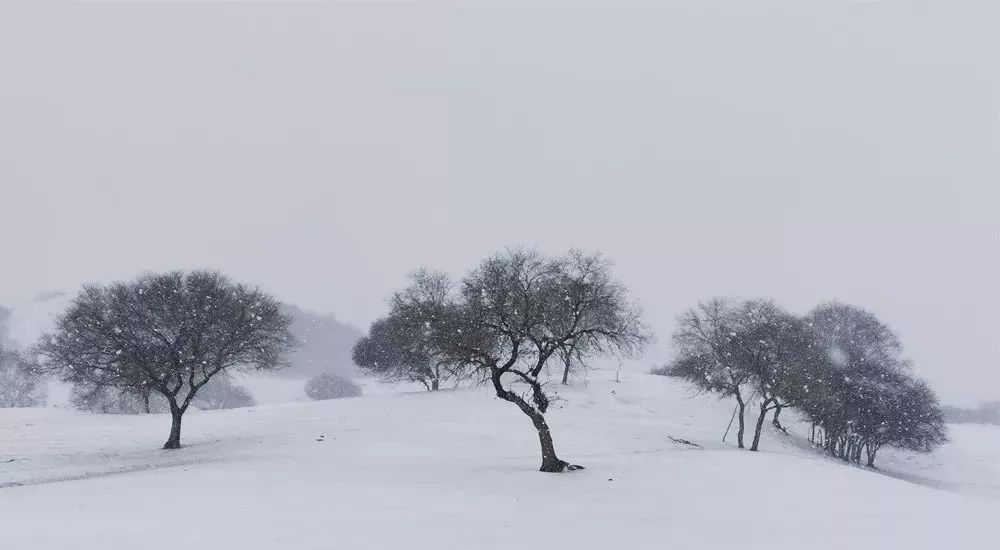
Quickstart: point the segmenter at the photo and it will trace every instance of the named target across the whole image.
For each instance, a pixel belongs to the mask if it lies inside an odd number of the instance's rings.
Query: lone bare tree
[[[643,349],[652,338],[642,321],[640,309],[632,303],[625,287],[610,275],[610,262],[601,256],[572,251],[564,257],[548,258],[535,251],[512,249],[486,259],[463,280],[458,294],[432,329],[438,347],[456,364],[468,365],[490,383],[498,397],[514,404],[530,419],[538,434],[542,457],[541,472],[560,472],[581,468],[558,458],[545,416],[551,402],[544,389],[543,372],[549,359],[585,339],[588,346],[576,348],[591,354],[633,354]]]
[[[174,449],[181,447],[181,423],[183,415],[200,390],[216,375],[239,368],[275,369],[286,365],[286,355],[295,345],[289,329],[290,318],[281,313],[279,302],[259,289],[233,282],[218,272],[205,271],[179,272],[143,276],[131,282],[119,282],[106,286],[86,286],[56,323],[54,331],[43,338],[38,348],[48,368],[58,372],[66,382],[132,390],[144,386],[163,396],[168,403],[172,418],[170,434],[163,448]]]

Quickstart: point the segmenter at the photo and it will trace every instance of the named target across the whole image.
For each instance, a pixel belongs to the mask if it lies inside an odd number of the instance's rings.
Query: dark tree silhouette
[[[743,448],[745,404],[752,401],[760,405],[750,450],[758,450],[766,414],[774,410],[773,424],[783,430],[777,415],[785,407],[795,407],[812,422],[811,439],[833,455],[859,464],[864,453],[868,453],[868,465],[874,466],[875,455],[884,444],[926,452],[946,439],[942,413],[932,390],[909,373],[909,362],[901,357],[902,348],[896,335],[868,311],[836,303],[821,305],[802,320],[786,313],[769,300],[733,301],[716,297],[681,315],[673,340],[678,355],[669,365],[653,372],[683,379],[701,390],[736,399],[739,420],[738,445]]]
[[[801,395],[800,389],[812,379],[808,367],[813,343],[805,326],[799,319],[776,306],[773,301],[764,299],[742,301],[735,310],[729,336],[728,352],[733,363],[741,370],[749,375],[748,382],[760,405],[750,451],[758,451],[765,417],[772,410],[777,415],[780,408],[794,403]],[[775,415],[775,422],[780,425]]]
[[[828,453],[850,462],[860,463],[864,454],[867,466],[874,467],[877,452],[886,445],[927,453],[947,440],[943,415],[936,396],[926,383],[912,375],[910,363],[902,357],[902,346],[897,336],[873,314],[858,307],[834,302],[818,306],[804,318],[819,352],[811,363],[813,374],[808,395],[798,400],[797,406],[812,423],[811,439]]]
[[[572,251],[564,257],[548,258],[534,251],[514,249],[490,257],[464,279],[458,294],[444,309],[444,313],[430,328],[437,347],[455,364],[465,365],[490,383],[498,397],[515,405],[530,419],[539,437],[542,457],[541,472],[560,472],[580,468],[558,458],[545,416],[551,402],[544,389],[543,372],[550,358],[585,338],[588,344],[584,349],[591,354],[630,354],[640,351],[652,338],[640,318],[640,310],[629,300],[626,288],[611,276],[609,262],[601,256]]]
[[[744,448],[745,426],[745,413],[752,374],[738,359],[741,355],[737,341],[738,307],[733,301],[725,298],[713,298],[679,315],[677,327],[672,337],[676,357],[670,364],[655,372],[684,380],[700,390],[718,394],[722,397],[732,397],[736,403],[735,415],[738,419],[737,442],[739,448]]]
[[[38,348],[50,369],[58,372],[66,382],[124,389],[146,387],[164,397],[168,403],[172,418],[170,434],[163,448],[174,449],[181,447],[181,419],[199,391],[216,375],[239,368],[275,369],[286,365],[288,353],[295,343],[289,331],[290,319],[282,313],[276,300],[258,289],[235,283],[217,272],[193,271],[141,276],[135,281],[85,287],[59,319],[53,332],[43,338]]]
[[[372,324],[367,335],[357,342],[353,350],[353,359],[362,371],[389,382],[409,381],[422,383],[429,391],[437,391],[444,382],[463,380],[470,372],[462,364],[454,362],[438,347],[433,328],[446,312],[448,300],[454,286],[446,274],[424,270],[420,270],[410,275],[411,285],[396,294],[390,299],[390,311],[387,316],[377,320]]]

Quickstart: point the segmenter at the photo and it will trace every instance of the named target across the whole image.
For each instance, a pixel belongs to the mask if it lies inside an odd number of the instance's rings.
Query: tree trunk
[[[491,378],[497,397],[517,405],[522,412],[530,418],[538,434],[541,448],[542,460],[540,471],[557,473],[572,470],[583,469],[582,466],[570,464],[558,458],[556,454],[550,430],[544,418],[544,412],[548,406],[548,399],[542,390],[541,384],[525,376],[521,376],[532,386],[534,407],[520,395],[510,391],[504,387],[501,378],[505,371],[501,369],[492,369]]]
[[[760,412],[756,423],[754,437],[749,451],[754,451],[758,450],[762,429],[768,410],[766,402],[760,406]]]
[[[439,386],[440,382],[439,379],[435,378],[433,379],[432,379],[430,391],[435,391],[439,390]]]
[[[172,419],[170,435],[163,447],[165,449],[179,449],[181,446],[180,440],[181,434],[181,426],[182,416],[184,411],[173,402],[171,402],[170,407]]]
[[[738,407],[738,430],[737,435],[738,447],[742,450],[744,447],[745,421],[744,417],[745,411],[745,404],[741,398],[737,395]]]
[[[783,406],[779,404],[776,404],[774,413],[772,421],[772,424],[777,428],[783,432],[788,433],[784,426],[781,423],[779,417],[782,410]]]
[[[873,446],[869,445],[867,449],[867,461],[866,466],[872,468],[876,468],[875,464],[875,460],[878,448]]]
[[[149,391],[143,391],[142,395],[144,407],[144,412],[149,415],[151,411],[150,402],[151,395]]]
[[[540,471],[545,472],[558,473],[563,472],[568,469],[577,469],[577,467],[570,467],[570,464],[562,460],[557,457],[550,431],[543,416],[539,414],[531,416],[532,421],[538,432],[539,439],[541,448],[542,460]]]
[[[576,342],[567,350],[563,350],[561,354],[564,361],[564,370],[561,381],[562,385],[568,385],[568,379],[571,367],[572,357],[575,350]]]

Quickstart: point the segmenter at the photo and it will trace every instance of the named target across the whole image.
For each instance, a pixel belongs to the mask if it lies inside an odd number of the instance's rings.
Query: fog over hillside
[[[298,340],[298,347],[291,357],[291,367],[276,372],[281,376],[308,377],[322,373],[331,373],[346,376],[352,376],[355,370],[351,357],[351,350],[356,341],[362,337],[362,331],[355,327],[341,322],[332,314],[322,314],[305,310],[294,305],[286,305],[286,312],[293,317],[292,331]]]
[[[412,269],[431,264],[457,275],[500,247],[525,243],[555,254],[577,245],[606,252],[642,303],[659,340],[640,369],[668,360],[674,320],[691,302],[715,295],[772,296],[798,315],[829,299],[864,305],[897,329],[916,368],[948,401],[995,399],[1000,380],[1000,187],[998,183],[998,2],[991,0],[883,1],[429,1],[403,2],[0,2],[0,164],[4,189],[0,234],[10,235],[0,279],[0,304],[46,289],[130,278],[140,272],[211,266],[290,301],[363,327],[382,314],[385,299]],[[152,210],[165,216],[150,224]]]

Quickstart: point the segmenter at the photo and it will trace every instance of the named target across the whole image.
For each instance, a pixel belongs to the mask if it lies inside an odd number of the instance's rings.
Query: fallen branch
[[[685,439],[672,437],[673,436],[668,436],[669,439],[674,442],[680,444],[701,448],[701,445],[692,442]]]

